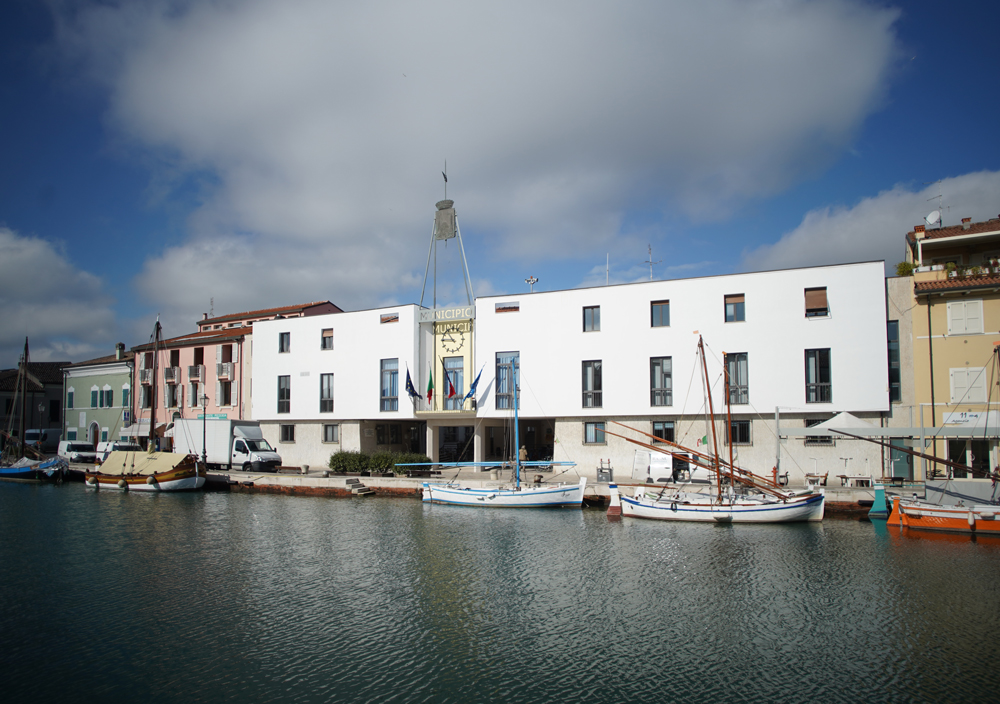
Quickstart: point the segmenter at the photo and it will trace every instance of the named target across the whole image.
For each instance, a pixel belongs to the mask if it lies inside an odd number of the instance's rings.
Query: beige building
[[[969,466],[968,472],[919,459],[915,468],[916,479],[983,477],[983,473],[1000,464],[997,441],[997,411],[1000,400],[997,355],[1000,342],[1000,218],[974,223],[966,217],[960,225],[931,228],[922,225],[907,234],[907,261],[914,265],[912,314],[913,356],[913,389],[917,413],[913,425],[928,429],[925,436],[928,453]]]

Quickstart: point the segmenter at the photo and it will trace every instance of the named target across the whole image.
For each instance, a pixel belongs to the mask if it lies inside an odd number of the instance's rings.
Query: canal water
[[[334,499],[219,493],[147,495],[87,491],[79,483],[61,486],[0,483],[0,687],[6,702],[201,702],[921,702],[994,700],[999,682],[996,639],[1000,629],[1000,541],[898,535],[881,524],[833,519],[817,525],[723,526],[608,520],[600,510],[510,511],[423,505],[415,500],[374,498]]]

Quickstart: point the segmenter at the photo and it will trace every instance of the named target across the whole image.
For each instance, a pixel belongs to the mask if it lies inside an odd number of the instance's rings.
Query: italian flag
[[[708,441],[708,436],[706,435],[697,441],[696,447],[697,446],[706,445],[707,447]]]
[[[427,388],[426,396],[429,403],[431,402],[434,390],[434,383],[433,379],[432,366],[429,370],[429,378]]]

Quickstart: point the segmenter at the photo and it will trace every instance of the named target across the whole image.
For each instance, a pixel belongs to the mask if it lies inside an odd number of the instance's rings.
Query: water
[[[991,700],[996,693],[1000,541],[900,536],[875,523],[829,520],[820,525],[742,526],[609,522],[601,511],[493,511],[423,504],[403,499],[331,499],[218,493],[149,496],[87,491],[79,484],[56,486],[0,483],[0,680],[5,701],[198,702],[553,702],[882,702]]]

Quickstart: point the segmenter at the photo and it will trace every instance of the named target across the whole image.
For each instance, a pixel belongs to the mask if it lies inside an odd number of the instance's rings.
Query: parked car
[[[92,464],[96,462],[97,455],[95,450],[90,443],[77,441],[60,441],[58,448],[57,454],[61,457],[72,463],[81,463]]]
[[[110,441],[98,443],[96,454],[102,463],[107,457],[113,451],[138,452],[144,451],[138,444],[121,440],[117,441]]]

